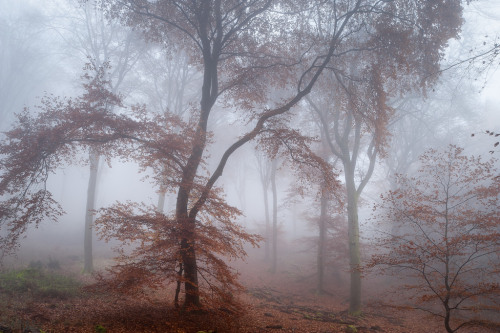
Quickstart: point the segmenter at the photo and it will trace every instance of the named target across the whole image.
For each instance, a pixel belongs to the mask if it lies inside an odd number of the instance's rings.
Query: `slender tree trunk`
[[[360,255],[359,229],[358,210],[357,202],[359,202],[354,180],[354,170],[344,163],[345,178],[347,193],[348,226],[349,250],[350,274],[350,298],[349,313],[353,315],[359,315],[361,311],[361,274],[359,269],[361,264]]]
[[[450,325],[451,313],[451,309],[450,309],[448,304],[448,300],[445,301],[445,306],[446,314],[444,320],[445,328],[448,333],[453,333],[456,331],[452,329]]]
[[[157,208],[157,212],[162,213],[164,212],[164,208],[166,192],[164,188],[160,188],[160,190],[158,196]]]
[[[237,177],[236,184],[235,182],[239,201],[240,201],[242,211],[246,211],[246,168],[244,164],[242,167],[243,178],[240,173]],[[246,215],[243,215],[243,225],[246,225],[247,220],[246,219]]]
[[[93,211],[95,208],[95,202],[97,179],[99,156],[95,150],[91,148],[89,154],[90,172],[87,195],[87,199],[85,220],[84,241],[84,264],[83,273],[90,273],[94,271],[93,262],[93,251],[92,247],[93,237],[93,225],[94,215]]]
[[[268,183],[262,183],[263,192],[263,196],[265,212],[265,260],[268,261],[270,257],[270,253],[271,233],[271,228],[269,212],[268,191]]]
[[[327,209],[328,199],[326,195],[326,190],[322,188],[322,192],[320,201],[321,205],[320,209],[319,228],[318,250],[317,257],[317,273],[318,277],[317,284],[317,293],[321,295],[324,291],[324,279],[325,257],[326,238],[327,232]]]
[[[275,273],[277,269],[277,237],[278,231],[277,210],[278,212],[277,203],[277,198],[276,179],[277,161],[276,159],[272,161],[271,182],[273,201],[273,217],[272,240],[273,238],[272,245],[272,260],[271,273]]]

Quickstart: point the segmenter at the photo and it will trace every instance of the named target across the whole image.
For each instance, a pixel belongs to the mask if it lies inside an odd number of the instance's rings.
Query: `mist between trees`
[[[90,1],[53,0],[43,6],[33,1],[0,2],[7,9],[0,16],[0,108],[3,133],[0,145],[0,244],[4,269],[13,269],[68,251],[92,283],[89,288],[116,295],[145,295],[156,289],[168,292],[160,301],[180,313],[219,311],[241,315],[248,313],[240,296],[245,294],[257,266],[270,281],[288,271],[306,286],[301,290],[345,305],[349,317],[359,321],[377,296],[373,290],[405,297],[384,296],[380,303],[444,318],[435,324],[449,332],[477,327],[498,329],[499,233],[499,180],[496,155],[500,117],[487,113],[488,85],[498,64],[498,36],[477,26],[478,19],[490,3],[453,0],[348,0],[326,1],[264,0],[156,1],[136,0]]]

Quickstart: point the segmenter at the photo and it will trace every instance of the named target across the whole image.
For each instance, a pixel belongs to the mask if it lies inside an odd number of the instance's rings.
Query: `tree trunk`
[[[180,263],[179,264],[179,271],[177,272],[178,278],[177,280],[175,293],[174,300],[174,304],[175,308],[179,308],[179,297],[181,289],[181,284],[183,272],[182,262]]]
[[[164,188],[160,188],[159,195],[158,193],[157,211],[159,213],[163,213],[164,211],[164,207],[166,192]]]
[[[358,212],[357,202],[359,202],[354,180],[354,170],[346,165],[344,164],[346,186],[347,192],[348,227],[349,249],[350,275],[350,298],[349,313],[353,315],[359,315],[361,312],[361,274],[359,269],[361,264],[360,255],[359,229]]]
[[[324,291],[324,279],[325,257],[326,238],[327,232],[327,207],[328,199],[326,195],[326,190],[322,188],[322,192],[320,201],[321,205],[320,209],[319,228],[318,250],[317,257],[317,273],[318,277],[317,284],[317,293],[321,295]]]
[[[183,305],[183,308],[189,310],[199,308],[201,304],[200,302],[198,280],[195,241],[196,243],[195,230],[195,218],[190,218],[187,213],[188,201],[188,194],[187,189],[181,186],[177,198],[176,215],[176,219],[180,229],[182,230],[182,237],[180,245],[180,252],[184,274],[184,287],[185,297]]]
[[[84,241],[84,264],[83,273],[90,273],[94,271],[93,262],[93,251],[92,247],[93,237],[93,225],[94,215],[93,211],[95,208],[95,202],[99,156],[95,150],[91,148],[89,154],[90,169],[90,173],[87,194],[87,199],[85,220]]]
[[[272,161],[271,182],[273,201],[273,218],[272,239],[273,237],[272,246],[272,260],[271,273],[275,273],[277,269],[277,235],[278,231],[277,212],[278,211],[277,204],[277,196],[276,181],[277,159]]]
[[[265,212],[265,260],[268,261],[270,257],[270,253],[271,233],[271,229],[269,212],[268,191],[268,184],[266,184],[262,183],[263,192],[263,196]]]
[[[447,299],[445,303],[445,305],[444,303],[446,312],[444,320],[445,328],[448,333],[453,333],[456,331],[452,329],[450,325],[451,314],[451,310],[449,307]]]
[[[176,211],[176,219],[180,229],[183,230],[183,234],[180,246],[182,262],[184,273],[185,298],[183,307],[187,309],[200,307],[200,303],[195,243],[196,241],[195,224],[197,212],[190,212],[188,208],[189,204],[190,194],[194,186],[194,182],[202,157],[205,148],[207,137],[207,126],[209,114],[215,100],[213,96],[217,96],[217,88],[212,86],[214,80],[215,82],[217,73],[216,62],[208,61],[211,59],[205,59],[204,80],[202,90],[201,111],[195,136],[195,141],[192,148],[191,154],[185,166],[181,183],[177,194]]]
[[[183,230],[183,234],[180,246],[182,262],[184,273],[185,298],[183,307],[187,309],[200,307],[200,302],[198,280],[195,242],[196,242],[195,224],[197,211],[191,214],[188,208],[189,204],[190,194],[194,186],[194,180],[204,152],[207,138],[207,127],[209,114],[217,95],[217,87],[212,85],[216,81],[217,68],[216,66],[217,62],[212,61],[209,56],[205,59],[204,79],[202,88],[201,111],[195,136],[195,140],[191,152],[191,154],[185,166],[181,183],[177,194],[176,209],[176,219],[180,229]]]
[[[184,309],[190,310],[198,308],[201,304],[199,294],[199,290],[197,270],[197,265],[195,249],[195,244],[191,240],[195,239],[194,238],[193,234],[181,240],[181,253],[184,271],[185,284],[184,282],[185,290]],[[194,232],[194,221],[187,222],[193,226],[193,232]],[[190,234],[192,231],[189,231]]]

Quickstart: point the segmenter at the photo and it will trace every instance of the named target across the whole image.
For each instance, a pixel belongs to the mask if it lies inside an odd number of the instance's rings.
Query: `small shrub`
[[[348,333],[356,333],[358,332],[357,328],[353,325],[349,325],[345,328],[345,332]]]
[[[95,332],[98,333],[105,333],[107,332],[106,328],[101,325],[96,325],[95,328]]]

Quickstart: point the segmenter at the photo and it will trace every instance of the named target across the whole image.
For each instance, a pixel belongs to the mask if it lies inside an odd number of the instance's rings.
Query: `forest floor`
[[[242,314],[236,314],[225,311],[209,311],[188,314],[176,311],[171,307],[172,293],[167,291],[156,292],[152,298],[109,295],[86,292],[69,295],[54,293],[37,294],[30,289],[18,292],[9,292],[3,289],[0,280],[0,332],[22,332],[32,327],[31,332],[43,332],[34,328],[53,333],[80,332],[104,333],[137,332],[171,332],[178,333],[239,332],[243,333],[286,332],[304,333],[351,332],[387,332],[410,333],[443,332],[442,323],[421,313],[402,310],[382,304],[380,296],[375,293],[377,287],[367,290],[362,315],[358,317],[349,316],[346,310],[348,306],[347,298],[348,292],[343,285],[332,280],[327,286],[327,292],[319,295],[315,291],[314,277],[291,267],[287,270],[279,270],[272,275],[263,265],[253,263],[235,265],[241,274],[241,282],[247,289],[240,297],[243,307]],[[74,267],[61,270],[58,274],[66,274],[86,284],[92,281],[91,277],[82,277]],[[496,331],[483,329],[463,331],[470,333],[488,333]]]

